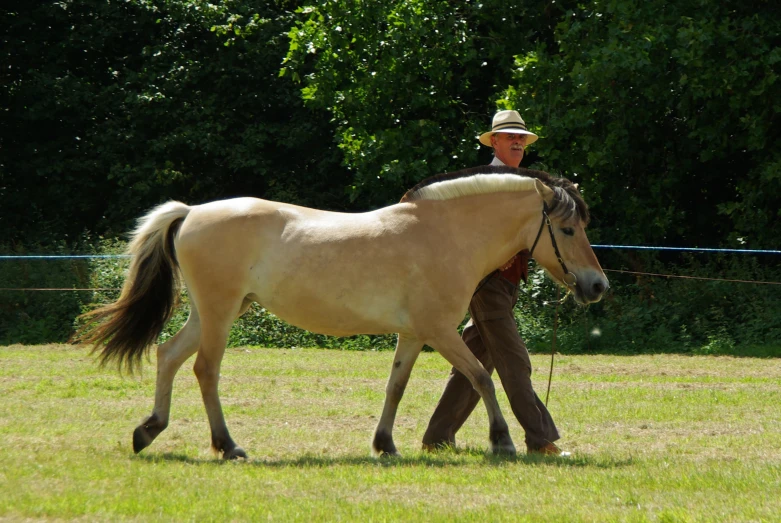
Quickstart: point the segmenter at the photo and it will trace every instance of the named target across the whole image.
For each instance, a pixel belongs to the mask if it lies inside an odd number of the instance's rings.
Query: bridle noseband
[[[530,252],[529,256],[531,257],[539,240],[545,225],[547,225],[555,255],[563,270],[564,274],[563,281],[569,287],[575,287],[577,284],[577,278],[575,274],[570,272],[562,258],[553,232],[551,221],[548,215],[549,209],[547,203],[543,200],[542,221],[539,230]]]

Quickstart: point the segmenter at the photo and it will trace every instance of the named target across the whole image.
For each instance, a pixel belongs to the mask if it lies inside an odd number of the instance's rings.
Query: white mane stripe
[[[477,174],[471,176],[438,182],[421,188],[414,193],[411,200],[446,200],[470,195],[496,193],[496,192],[523,191],[533,190],[535,186],[533,178],[509,174]]]

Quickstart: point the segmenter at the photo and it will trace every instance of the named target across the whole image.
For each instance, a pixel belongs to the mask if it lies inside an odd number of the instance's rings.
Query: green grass
[[[0,346],[0,436],[4,444],[0,474],[0,519],[113,520],[450,521],[778,521],[781,514],[781,360],[685,356],[558,356],[549,406],[563,435],[560,446],[575,453],[572,459],[497,458],[487,454],[487,417],[481,404],[458,435],[458,449],[429,455],[418,451],[421,437],[450,369],[437,353],[421,353],[400,408],[394,436],[403,458],[376,460],[370,457],[369,442],[383,403],[385,381],[392,361],[392,353],[315,350],[228,349],[222,370],[221,393],[227,421],[235,440],[251,455],[249,461],[224,463],[214,457],[209,448],[209,430],[190,361],[177,376],[170,427],[140,456],[131,451],[131,433],[138,422],[152,411],[155,366],[146,364],[143,377],[123,378],[110,369],[99,369],[85,349],[63,345],[31,346]],[[536,389],[545,396],[548,356],[533,356]],[[523,448],[523,433],[515,420],[508,418],[516,444]],[[506,416],[512,414],[500,388],[499,399]]]

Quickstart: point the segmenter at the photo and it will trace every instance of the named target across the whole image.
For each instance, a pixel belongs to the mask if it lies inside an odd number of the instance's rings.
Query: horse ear
[[[543,199],[548,205],[548,206],[552,206],[555,198],[555,194],[553,190],[538,179],[534,179],[535,187],[537,191]]]

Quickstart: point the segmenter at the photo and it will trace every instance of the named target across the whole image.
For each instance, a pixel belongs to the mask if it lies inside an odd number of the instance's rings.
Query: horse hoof
[[[509,436],[506,438],[502,438],[498,441],[492,443],[491,448],[492,453],[495,455],[515,456],[517,453],[516,448]]]
[[[391,448],[379,449],[373,446],[372,449],[372,453],[374,457],[379,458],[386,459],[384,458],[400,457],[401,455],[396,449],[395,447]]]
[[[508,434],[502,436],[497,438],[491,442],[491,450],[494,455],[504,455],[515,456],[517,453],[516,448],[512,440]]]
[[[391,435],[385,431],[378,431],[375,435],[372,444],[372,448],[374,455],[378,457],[395,456],[400,456],[396,448]]]
[[[144,420],[144,422],[135,429],[133,435],[133,449],[136,454],[151,444],[160,433],[167,428],[168,422],[166,421],[160,421],[156,414],[153,414]]]
[[[226,460],[247,459],[247,455],[245,451],[240,447],[235,447],[229,451],[225,451],[223,454],[223,459]]]
[[[516,455],[517,453],[515,446],[508,430],[504,429],[505,430],[491,430],[489,434],[489,440],[491,444],[491,450],[494,455]]]
[[[133,437],[133,449],[136,454],[151,444],[154,439],[154,437],[149,434],[144,425],[141,425],[134,430]]]
[[[494,445],[491,450],[494,455],[514,456],[518,453],[514,445]]]

